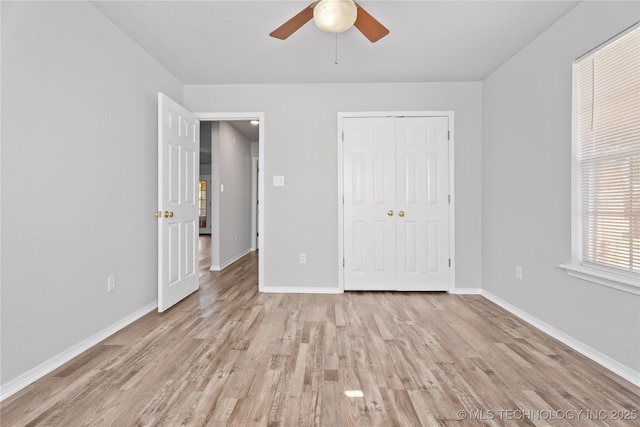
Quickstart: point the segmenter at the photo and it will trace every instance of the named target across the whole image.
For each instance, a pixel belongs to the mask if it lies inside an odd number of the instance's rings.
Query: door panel
[[[440,222],[433,222],[429,221],[427,224],[427,230],[426,228],[427,236],[427,260],[426,264],[428,273],[434,273],[438,272],[441,267],[439,260],[439,256],[440,250],[439,246],[440,236]]]
[[[190,206],[196,206],[197,194],[198,171],[199,165],[196,165],[196,153],[192,151],[192,147],[184,148],[184,161],[183,170],[184,174],[183,178],[184,188],[183,204]]]
[[[166,247],[173,249],[165,251],[166,257],[165,255],[166,262],[162,262],[168,269],[166,276],[167,280],[167,285],[170,287],[177,283],[180,278],[180,252],[178,249],[180,242],[180,223],[172,223],[166,225]]]
[[[397,223],[398,259],[397,290],[423,290],[436,291],[449,289],[448,238],[448,117],[405,117],[396,119],[396,145],[397,169],[396,173],[397,209],[405,215],[396,219]]]
[[[168,182],[167,180],[168,188],[168,192],[166,202],[170,203],[173,205],[180,203],[180,195],[179,186],[180,182],[179,178],[180,170],[180,147],[169,140],[167,143],[168,145],[167,152]],[[165,180],[161,177],[161,179]]]
[[[345,290],[376,290],[386,289],[389,283],[395,281],[395,225],[393,216],[388,216],[388,212],[395,205],[395,138],[393,124],[393,119],[347,119],[343,121],[344,139],[344,232],[346,237],[344,249],[345,257]]]
[[[158,175],[158,210],[161,214],[158,220],[158,311],[164,311],[198,289],[198,195],[199,157],[199,121],[195,116],[163,94],[159,94]]]

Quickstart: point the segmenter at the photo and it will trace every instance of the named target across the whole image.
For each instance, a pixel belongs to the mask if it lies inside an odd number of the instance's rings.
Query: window
[[[198,202],[199,210],[199,228],[207,228],[207,180],[200,180],[199,183],[198,198],[199,198]]]
[[[569,274],[640,294],[640,26],[636,26],[574,62],[574,108],[572,189],[573,193],[573,265],[565,266]]]

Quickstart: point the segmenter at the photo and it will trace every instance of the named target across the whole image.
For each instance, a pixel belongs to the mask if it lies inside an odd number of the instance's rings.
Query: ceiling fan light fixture
[[[331,33],[338,33],[346,31],[355,23],[357,16],[357,7],[353,0],[322,0],[313,8],[313,18],[317,27],[323,31]]]

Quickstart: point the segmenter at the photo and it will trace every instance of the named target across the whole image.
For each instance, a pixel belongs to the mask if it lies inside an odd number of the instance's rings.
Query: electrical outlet
[[[110,292],[114,291],[116,287],[116,280],[115,275],[109,275],[107,279],[107,291]]]
[[[307,257],[306,253],[300,253],[300,257],[299,260],[300,264],[306,264],[307,261]]]
[[[515,278],[519,280],[522,280],[523,274],[522,267],[517,265],[516,267],[515,265]]]

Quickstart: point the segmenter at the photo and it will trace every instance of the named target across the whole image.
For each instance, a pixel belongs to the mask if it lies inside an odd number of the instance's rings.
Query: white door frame
[[[451,264],[451,269],[449,277],[449,292],[453,293],[455,289],[455,183],[455,172],[454,168],[455,162],[454,138],[455,140],[454,111],[379,111],[375,112],[338,112],[337,117],[337,147],[338,169],[338,253],[339,279],[339,291],[344,293],[344,214],[343,205],[344,199],[343,176],[344,171],[343,158],[343,118],[373,117],[448,117],[449,121],[449,193],[451,197],[449,212],[449,245]]]
[[[202,121],[240,121],[259,120],[259,155],[258,166],[262,172],[264,169],[264,153],[265,145],[264,128],[265,120],[263,112],[241,112],[237,113],[229,112],[224,113],[208,112],[193,113]],[[259,291],[263,293],[264,279],[264,258],[265,248],[264,215],[265,211],[264,194],[264,173],[260,173],[258,183],[258,197],[261,202],[261,211],[259,217],[259,226],[260,232],[259,237],[258,270],[258,283]]]
[[[251,182],[251,201],[252,205],[251,212],[251,250],[254,251],[260,248],[258,239],[260,226],[257,223],[259,216],[259,201],[257,189],[258,189],[258,180],[259,176],[258,172],[259,168],[259,156],[252,156],[251,163],[251,169],[252,173]]]

